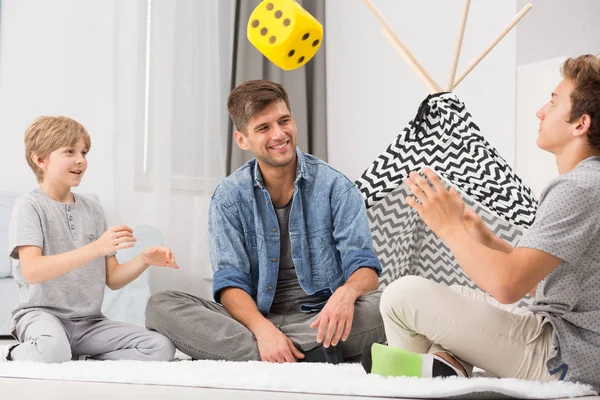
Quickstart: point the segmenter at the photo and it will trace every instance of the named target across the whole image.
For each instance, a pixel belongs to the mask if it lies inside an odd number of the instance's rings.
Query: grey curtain
[[[297,138],[297,144],[301,150],[312,154],[326,161],[327,157],[325,50],[327,40],[325,32],[319,52],[306,64],[296,70],[288,71],[282,70],[267,59],[249,42],[246,36],[247,23],[254,8],[259,4],[261,0],[235,0],[234,19],[231,89],[244,81],[254,79],[267,79],[282,84],[288,93],[290,100],[290,106],[298,127]],[[239,148],[233,139],[233,124],[229,121],[226,169],[228,175],[254,156],[250,153],[243,151]],[[323,0],[298,0],[299,4],[325,26],[325,5]]]

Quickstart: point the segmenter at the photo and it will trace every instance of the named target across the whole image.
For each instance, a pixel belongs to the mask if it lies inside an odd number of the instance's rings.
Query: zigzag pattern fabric
[[[475,284],[464,273],[447,247],[422,221],[418,215],[404,200],[411,192],[404,182],[410,172],[419,171],[426,166],[432,168],[446,184],[454,186],[468,205],[480,215],[488,227],[498,236],[512,245],[516,244],[522,234],[533,222],[537,208],[537,201],[530,188],[526,186],[494,148],[484,139],[465,106],[453,93],[443,93],[430,96],[423,101],[416,116],[397,137],[394,141],[372,164],[355,183],[365,197],[376,252],[383,266],[383,273],[380,279],[382,288],[403,275],[419,275],[447,285],[458,284],[476,288]]]

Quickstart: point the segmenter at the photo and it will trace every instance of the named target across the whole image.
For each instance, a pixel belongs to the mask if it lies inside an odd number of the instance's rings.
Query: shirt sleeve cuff
[[[378,277],[380,276],[382,271],[382,267],[377,257],[373,251],[362,250],[352,252],[345,257],[342,261],[343,270],[345,279],[348,280],[353,273],[360,268],[365,267],[371,268],[376,271]]]
[[[254,298],[251,281],[249,277],[238,269],[232,267],[230,268],[223,268],[216,271],[213,277],[213,296],[216,302],[220,303],[220,291],[223,289],[232,287],[241,289],[248,293],[250,296]]]
[[[514,248],[526,248],[538,250],[558,258],[562,260],[571,263],[577,262],[573,258],[561,251],[557,248],[546,242],[533,239],[526,239],[520,241]]]

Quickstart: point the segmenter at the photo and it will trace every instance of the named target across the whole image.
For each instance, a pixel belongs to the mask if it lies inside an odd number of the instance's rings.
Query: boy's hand
[[[136,240],[133,236],[133,232],[131,228],[126,225],[110,227],[94,244],[102,257],[120,250],[133,247],[135,244]]]
[[[168,248],[160,246],[155,247],[151,247],[147,248],[142,251],[142,256],[143,260],[146,264],[158,266],[167,266],[172,268],[179,269],[179,267],[175,261],[175,257],[172,251]]]

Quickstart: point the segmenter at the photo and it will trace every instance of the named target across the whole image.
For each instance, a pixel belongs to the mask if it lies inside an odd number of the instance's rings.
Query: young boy
[[[116,251],[134,246],[133,230],[125,225],[107,228],[103,210],[98,204],[71,192],[71,188],[79,185],[87,167],[86,155],[90,148],[91,140],[85,128],[74,120],[64,117],[39,117],[29,126],[25,134],[26,158],[41,186],[22,196],[15,202],[10,226],[9,247],[10,256],[18,261],[14,269],[14,276],[20,288],[20,302],[13,311],[12,332],[19,344],[0,348],[0,361],[33,361],[49,363],[61,363],[83,355],[98,360],[136,360],[169,361],[174,358],[175,346],[164,336],[137,326],[109,320],[102,315],[101,310],[105,285],[114,290],[120,289],[135,279],[150,265],[178,268],[172,253],[167,247],[153,247],[143,250],[136,258],[125,264],[119,264],[115,256]]]
[[[417,277],[403,277],[386,288],[381,298],[381,311],[390,348],[374,345],[364,364],[367,371],[389,375],[467,375],[473,364],[499,376],[541,381],[562,380],[585,382],[600,391],[600,212],[600,58],[588,55],[566,60],[562,67],[563,79],[553,92],[549,101],[535,115],[541,120],[537,146],[555,155],[559,174],[542,193],[535,221],[514,249],[494,235],[473,212],[465,212],[465,205],[454,190],[447,191],[437,176],[430,170],[424,171],[431,184],[414,172],[407,182],[415,197],[406,199],[437,236],[443,239],[469,277],[493,299],[466,288],[451,288]],[[529,292],[536,298],[528,312],[507,312],[502,305],[516,302]]]

